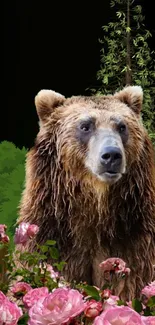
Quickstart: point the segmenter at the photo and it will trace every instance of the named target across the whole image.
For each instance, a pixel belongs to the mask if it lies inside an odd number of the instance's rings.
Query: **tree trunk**
[[[130,85],[132,80],[131,73],[131,61],[130,44],[130,29],[129,31],[130,25],[130,0],[127,0],[127,39],[126,37],[127,44],[126,42],[127,49],[126,64],[127,68],[126,73],[126,85]]]

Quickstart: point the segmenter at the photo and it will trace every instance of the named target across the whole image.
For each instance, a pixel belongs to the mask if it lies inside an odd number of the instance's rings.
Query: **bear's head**
[[[35,98],[35,103],[40,122],[40,130],[37,139],[46,139],[48,145],[54,146],[55,148],[57,162],[61,165],[63,170],[71,177],[80,180],[87,181],[94,179],[105,184],[111,184],[116,182],[131,168],[134,161],[139,161],[142,153],[144,137],[146,132],[142,124],[140,114],[142,106],[143,96],[143,92],[140,86],[128,86],[113,95],[103,96],[81,97],[81,96],[66,98],[60,94],[50,90],[41,90]]]

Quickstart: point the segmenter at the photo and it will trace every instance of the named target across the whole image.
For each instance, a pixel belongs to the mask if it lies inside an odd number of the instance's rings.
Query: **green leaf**
[[[34,280],[36,284],[40,283],[41,278],[39,277],[41,276],[35,275],[34,278]]]
[[[41,250],[44,254],[45,253],[48,251],[48,246],[43,245],[42,247],[41,245]]]
[[[146,307],[143,312],[144,312],[144,316],[151,316],[151,312],[149,307]]]
[[[35,263],[34,259],[30,259],[28,262],[28,265],[29,267],[34,265]]]
[[[104,26],[102,27],[104,31],[108,32],[109,27],[108,26]]]
[[[150,297],[147,303],[147,306],[151,308],[155,307],[155,296],[151,296],[153,297]]]
[[[126,66],[122,69],[121,73],[126,72],[127,71],[127,67]]]
[[[87,285],[86,286],[82,286],[83,290],[89,295],[87,296],[90,296],[94,299],[98,301],[101,299],[99,293],[99,291],[95,288],[93,286]]]
[[[25,314],[19,319],[18,324],[19,325],[27,325],[28,323],[29,317],[27,313]]]
[[[126,303],[122,302],[124,301],[118,300],[117,303],[118,306],[126,305]]]
[[[119,35],[121,35],[121,30],[116,30],[116,33]]]
[[[108,84],[108,76],[106,74],[103,79],[104,84]]]
[[[53,247],[52,246],[49,250],[49,251],[51,258],[56,259],[60,258],[59,257],[59,252],[57,248]]]
[[[112,7],[116,6],[115,5],[115,1],[113,0],[111,0],[110,5]]]
[[[54,263],[53,266],[56,266],[58,270],[58,271],[62,271],[65,264],[66,266],[67,263],[63,261],[59,263]]]
[[[120,18],[122,17],[123,14],[124,16],[123,12],[116,12],[117,17]]]
[[[137,311],[139,313],[143,310],[142,303],[137,299],[133,299],[132,302],[132,306],[136,312]]]
[[[56,243],[56,241],[52,240],[47,240],[45,244],[46,245],[50,246],[54,246]]]
[[[131,30],[131,28],[130,27],[126,27],[126,31],[128,34]]]
[[[134,7],[134,11],[138,14],[141,13],[142,9],[141,5],[138,5]]]
[[[47,259],[47,256],[43,254],[39,256],[39,260],[43,260]]]

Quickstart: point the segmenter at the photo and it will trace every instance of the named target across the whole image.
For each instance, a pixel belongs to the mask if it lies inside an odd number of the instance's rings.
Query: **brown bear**
[[[67,280],[86,281],[91,284],[101,287],[104,283],[103,274],[98,264],[109,257],[121,257],[131,269],[131,275],[125,279],[119,291],[120,297],[130,299],[135,295],[139,295],[143,286],[152,280],[153,274],[153,264],[155,260],[155,183],[154,150],[148,135],[143,125],[140,114],[143,100],[143,92],[140,86],[128,86],[113,95],[84,97],[78,96],[67,98],[51,90],[41,90],[35,98],[36,107],[40,122],[40,130],[35,141],[34,146],[27,155],[26,172],[26,183],[20,206],[20,214],[18,222],[28,222],[38,224],[40,228],[35,241],[31,241],[28,245],[29,252],[35,250],[37,243],[42,244],[49,239],[56,240],[61,255],[61,259],[67,263],[64,270],[64,274]]]

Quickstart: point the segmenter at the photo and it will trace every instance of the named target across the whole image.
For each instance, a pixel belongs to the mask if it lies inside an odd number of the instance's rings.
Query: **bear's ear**
[[[141,111],[142,107],[143,99],[143,91],[141,87],[139,86],[127,86],[122,90],[114,94],[114,96],[122,102],[128,105],[135,113],[139,115]]]
[[[36,95],[35,100],[35,104],[38,116],[41,121],[46,121],[46,120],[51,113],[52,113],[53,109],[60,105],[64,103],[65,99],[66,98],[62,95],[54,91],[50,90],[42,90]]]

